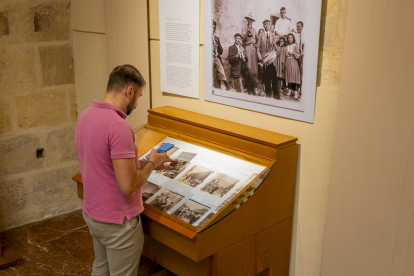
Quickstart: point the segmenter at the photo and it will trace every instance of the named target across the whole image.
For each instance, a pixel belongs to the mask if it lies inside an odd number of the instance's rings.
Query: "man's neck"
[[[125,112],[127,110],[124,110],[119,102],[118,98],[113,96],[112,93],[106,93],[102,101],[100,102],[105,103],[107,103],[112,105],[121,110]]]

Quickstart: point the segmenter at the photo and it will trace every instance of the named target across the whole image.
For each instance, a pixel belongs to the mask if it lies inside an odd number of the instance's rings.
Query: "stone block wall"
[[[74,62],[70,18],[71,4],[70,0],[48,0],[44,1],[14,0],[1,0],[0,5],[0,229],[7,229],[71,211],[81,207],[80,201],[77,197],[76,186],[71,177],[79,171],[74,144],[74,129],[77,118],[77,112],[74,79]]]

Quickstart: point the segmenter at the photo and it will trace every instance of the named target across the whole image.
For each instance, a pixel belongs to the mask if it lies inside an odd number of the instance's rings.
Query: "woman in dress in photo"
[[[296,44],[294,35],[291,33],[289,33],[287,39],[288,44],[286,48],[286,53],[285,78],[288,89],[287,97],[291,95],[293,90],[294,99],[296,100],[300,97],[298,91],[300,84],[300,70],[298,60],[300,58],[300,54],[298,45]]]
[[[279,40],[279,44],[276,44],[275,49],[277,53],[277,56],[274,64],[275,64],[278,80],[278,82],[279,94],[282,95],[284,90],[286,86],[285,77],[285,72],[286,52],[286,45],[287,45],[285,37],[282,36]]]

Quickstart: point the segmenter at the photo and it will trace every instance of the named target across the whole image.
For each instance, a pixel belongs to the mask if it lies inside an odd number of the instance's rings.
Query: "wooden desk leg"
[[[2,246],[0,241],[0,269],[8,267],[16,264],[22,261],[22,255],[16,250],[9,246]]]

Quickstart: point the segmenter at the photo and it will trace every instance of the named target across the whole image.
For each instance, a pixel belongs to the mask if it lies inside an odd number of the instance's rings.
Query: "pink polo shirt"
[[[79,116],[75,133],[75,141],[78,159],[84,187],[84,199],[82,207],[84,212],[91,218],[98,221],[117,224],[122,224],[125,217],[129,220],[138,215],[144,210],[141,194],[141,189],[128,196],[123,194],[120,190],[117,183],[112,162],[113,159],[130,158],[135,158],[136,169],[140,167],[138,159],[138,149],[135,143],[134,135],[131,127],[125,120],[126,114],[122,111],[108,103],[104,103],[94,100],[92,106],[88,108]]]

